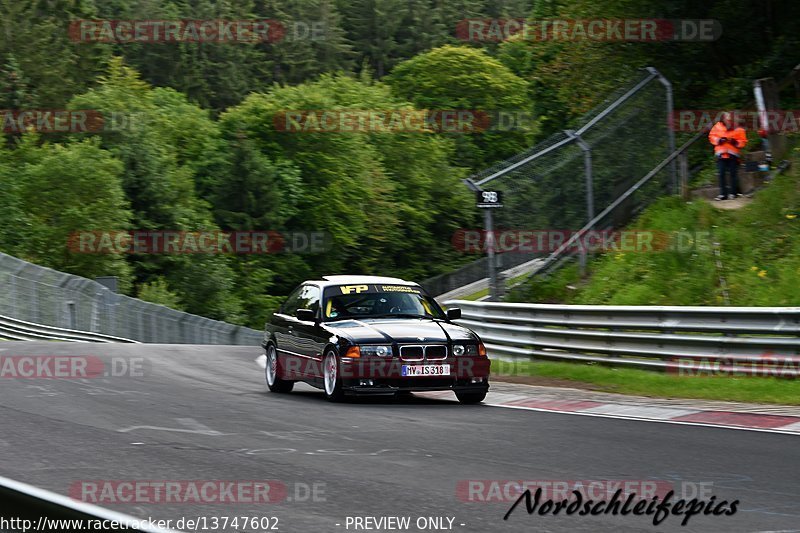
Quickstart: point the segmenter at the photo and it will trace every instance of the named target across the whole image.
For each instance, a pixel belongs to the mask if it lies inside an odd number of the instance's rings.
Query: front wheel
[[[277,351],[274,345],[270,344],[267,349],[266,357],[267,359],[265,373],[266,382],[268,387],[271,392],[282,393],[288,393],[293,389],[294,381],[285,380],[278,377],[279,372],[278,367],[278,356]]]
[[[327,399],[332,402],[340,402],[344,397],[342,382],[339,370],[339,362],[337,356],[333,351],[329,351],[326,355],[323,362],[323,371],[324,391]]]
[[[486,391],[476,392],[460,392],[456,391],[455,394],[460,403],[465,404],[476,404],[482,402],[485,398],[487,393]]]

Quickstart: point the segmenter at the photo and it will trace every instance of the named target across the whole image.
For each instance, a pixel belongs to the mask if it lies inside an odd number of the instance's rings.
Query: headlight
[[[368,356],[391,357],[392,355],[392,345],[370,345],[368,346],[360,346],[360,351],[363,356]]]
[[[478,345],[453,345],[453,354],[456,356],[475,356],[479,355]]]

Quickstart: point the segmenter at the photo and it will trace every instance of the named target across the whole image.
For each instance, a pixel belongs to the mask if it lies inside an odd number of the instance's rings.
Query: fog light
[[[472,378],[471,379],[471,383],[475,384],[476,383],[481,383],[485,380],[484,379],[483,377],[474,377]]]

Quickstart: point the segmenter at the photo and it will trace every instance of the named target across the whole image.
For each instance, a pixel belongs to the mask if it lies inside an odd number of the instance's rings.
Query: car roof
[[[310,280],[305,282],[325,286],[329,286],[343,284],[370,284],[383,283],[400,284],[418,286],[417,283],[394,277],[359,275],[328,275],[322,277],[322,280]]]

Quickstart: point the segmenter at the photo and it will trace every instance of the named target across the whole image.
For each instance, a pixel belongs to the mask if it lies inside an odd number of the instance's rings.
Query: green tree
[[[342,27],[342,16],[333,0],[266,0],[256,10],[257,16],[277,21],[280,25],[284,34],[270,42],[258,45],[259,52],[272,61],[271,79],[279,83],[300,83],[326,72],[333,72],[352,69],[354,53]],[[269,89],[265,84],[251,89],[256,90],[264,90]]]
[[[216,112],[240,102],[252,89],[272,82],[270,66],[272,59],[269,55],[262,53],[255,44],[222,42],[184,42],[166,43],[131,42],[109,45],[115,54],[123,57],[126,63],[138,71],[143,79],[155,86],[172,88],[186,95],[190,100]],[[254,2],[250,0],[242,0],[235,2],[219,2],[215,0],[165,0],[158,2],[147,0],[127,0],[123,2],[104,2],[98,7],[100,18],[130,20],[213,20],[217,19],[240,20],[253,18]]]
[[[18,172],[11,151],[0,146],[0,250],[7,254],[16,255],[24,251],[24,244],[30,231],[30,224],[28,216],[23,207],[20,189],[20,183],[16,176]]]
[[[100,135],[100,142],[123,163],[122,183],[133,212],[133,226],[140,230],[173,230],[196,231],[217,229],[209,204],[196,195],[195,178],[211,189],[226,165],[225,155],[216,152],[222,147],[216,125],[207,114],[170,89],[153,89],[141,79],[136,71],[123,65],[121,58],[113,58],[98,87],[74,98],[70,104],[71,108],[99,110],[107,117],[124,117],[128,124]],[[146,283],[161,275],[178,295],[188,311],[215,318],[236,321],[242,320],[241,303],[232,290],[235,281],[228,257],[217,255],[172,255],[160,254],[132,258],[137,283]]]
[[[722,2],[693,2],[689,0],[605,0],[602,4],[603,19],[715,19],[721,24],[722,34],[718,40],[710,42],[640,42],[580,40],[576,41],[539,41],[514,38],[500,44],[497,57],[517,74],[529,81],[531,93],[541,118],[543,135],[562,130],[572,120],[598,105],[625,80],[632,78],[642,67],[653,66],[673,82],[676,102],[692,103],[695,109],[711,108],[728,105],[733,102],[743,103],[750,99],[752,79],[767,76],[781,76],[794,66],[797,58],[788,51],[800,47],[800,5],[796,2],[780,2],[752,0],[726,0]],[[532,13],[533,18],[586,19],[596,17],[600,11],[597,3],[589,0],[539,0]]]
[[[507,116],[526,118],[533,108],[527,93],[527,83],[498,61],[479,49],[446,45],[415,57],[397,66],[387,80],[395,94],[414,103],[419,108],[437,110],[473,110],[491,117],[498,117],[501,112]],[[472,134],[460,134],[456,139],[458,147],[455,157],[457,162],[474,170],[480,170],[494,161],[508,157],[529,147],[535,130],[535,125],[526,120],[518,125],[519,129],[503,131],[503,127],[493,118],[494,123],[487,132]]]
[[[13,54],[9,54],[4,66],[0,70],[0,109],[22,109],[30,106],[35,101],[36,95],[30,85],[30,81],[22,70],[16,58]]]
[[[468,223],[470,210],[466,189],[459,181],[465,172],[449,164],[448,158],[453,148],[449,140],[428,134],[408,133],[320,133],[283,131],[280,121],[286,112],[301,110],[341,110],[410,111],[412,106],[394,97],[385,85],[343,76],[323,76],[319,81],[294,87],[276,88],[268,94],[254,94],[221,117],[223,131],[230,142],[248,150],[255,148],[271,162],[286,158],[299,170],[303,194],[297,198],[296,213],[287,218],[280,229],[329,232],[333,241],[332,253],[316,256],[277,255],[269,259],[269,269],[274,272],[276,286],[287,287],[309,273],[331,272],[392,273],[417,277],[439,272],[460,259],[449,245],[453,229]],[[289,183],[284,180],[282,189],[290,192]]]
[[[62,108],[73,94],[85,90],[102,68],[110,50],[107,46],[96,44],[77,44],[70,39],[69,24],[71,19],[93,18],[97,15],[92,3],[79,0],[61,0],[57,2],[44,2],[33,0],[0,0],[0,58],[6,58],[12,53],[17,63],[16,68],[25,74],[32,90],[24,104],[34,107],[51,108]]]
[[[179,295],[171,290],[166,280],[162,277],[155,277],[152,281],[143,284],[137,289],[138,296],[141,300],[165,306],[174,309],[180,310],[183,308]]]
[[[97,140],[90,139],[62,144],[45,143],[39,146],[36,134],[23,135],[22,141],[9,160],[15,169],[14,178],[18,185],[20,207],[26,216],[16,222],[25,222],[16,229],[23,232],[24,239],[15,246],[14,252],[24,259],[59,270],[78,274],[90,278],[102,275],[119,276],[123,288],[128,287],[131,280],[131,271],[121,253],[85,253],[78,248],[80,232],[102,231],[106,232],[125,231],[130,225],[130,210],[121,185],[122,165],[111,153],[101,148]]]
[[[366,64],[373,73],[379,78],[387,74],[397,60],[400,50],[397,34],[400,28],[406,13],[406,6],[404,0],[340,0],[339,7],[344,17],[343,25],[348,39],[353,43],[358,55],[357,62],[362,65]]]

